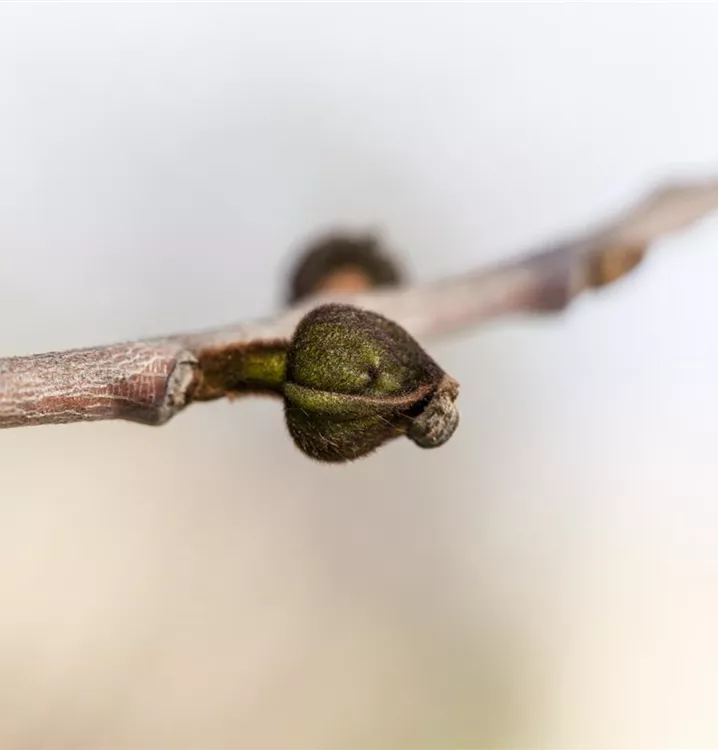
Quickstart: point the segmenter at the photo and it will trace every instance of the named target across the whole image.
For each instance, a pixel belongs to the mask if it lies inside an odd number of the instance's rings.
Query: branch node
[[[630,245],[622,244],[608,247],[594,257],[589,258],[589,266],[587,272],[586,283],[589,288],[596,289],[611,284],[626,275],[638,266],[646,256],[647,245]]]
[[[167,379],[167,386],[163,401],[157,410],[157,417],[154,424],[158,426],[163,425],[190,403],[198,383],[199,365],[197,358],[187,350],[181,354]]]

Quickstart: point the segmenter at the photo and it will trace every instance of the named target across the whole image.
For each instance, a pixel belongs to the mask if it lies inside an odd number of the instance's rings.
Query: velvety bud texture
[[[336,462],[352,460],[370,453],[387,441],[405,434],[422,447],[434,447],[445,443],[457,427],[458,413],[454,403],[459,387],[403,328],[378,314],[349,306],[332,304],[321,306],[308,313],[298,326],[289,347],[284,388],[285,411],[288,428],[295,442],[302,451],[318,460]]]

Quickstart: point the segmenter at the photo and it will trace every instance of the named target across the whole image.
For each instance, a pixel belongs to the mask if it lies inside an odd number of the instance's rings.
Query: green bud
[[[330,304],[315,308],[301,320],[289,346],[284,387],[285,412],[288,428],[296,444],[302,451],[318,460],[336,462],[352,460],[370,453],[389,440],[405,434],[422,447],[436,447],[447,441],[459,423],[455,402],[459,386],[435,363],[403,328],[380,315],[345,305]]]

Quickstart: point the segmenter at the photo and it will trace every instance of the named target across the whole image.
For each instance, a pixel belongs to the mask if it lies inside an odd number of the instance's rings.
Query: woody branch
[[[654,192],[620,216],[593,231],[499,265],[475,270],[429,284],[356,292],[333,291],[328,294],[318,294],[264,321],[227,326],[218,330],[74,350],[0,359],[0,428],[85,421],[121,419],[161,426],[192,402],[224,395],[206,388],[202,363],[210,357],[216,362],[218,354],[265,341],[289,341],[303,315],[324,301],[341,301],[383,314],[421,341],[439,338],[511,313],[559,311],[580,293],[612,283],[634,268],[657,239],[691,224],[718,207],[718,180],[671,184]]]

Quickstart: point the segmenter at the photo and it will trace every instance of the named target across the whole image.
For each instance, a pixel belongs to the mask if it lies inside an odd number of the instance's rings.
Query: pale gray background
[[[718,357],[716,353],[718,220],[664,241],[639,274],[555,319],[504,322],[430,350],[462,384],[460,429],[447,447],[428,453],[398,442],[367,461],[340,468],[311,464],[289,442],[277,403],[262,401],[195,407],[161,430],[122,423],[27,429],[0,433],[0,747],[296,748],[502,746],[603,747],[718,747],[718,467]],[[662,178],[718,169],[718,8],[678,3],[671,5],[1,5],[0,16],[0,354],[27,353],[201,327],[264,314],[279,304],[285,269],[305,237],[331,227],[377,227],[423,279],[505,256],[611,213]]]

